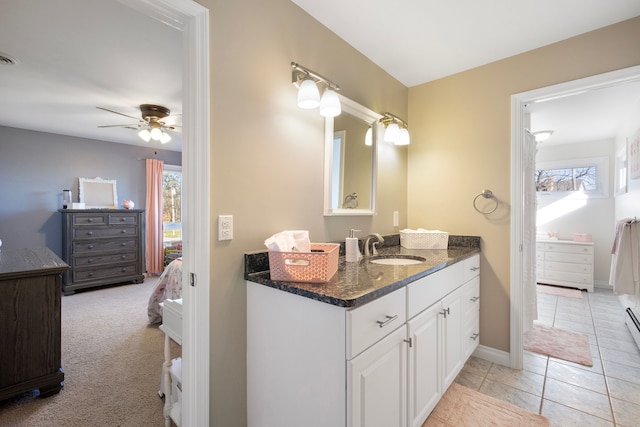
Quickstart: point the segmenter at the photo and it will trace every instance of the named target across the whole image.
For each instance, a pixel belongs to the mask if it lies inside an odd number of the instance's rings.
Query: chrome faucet
[[[380,234],[376,233],[373,233],[368,236],[364,242],[364,247],[363,245],[364,252],[364,256],[367,257],[373,255],[373,256],[378,255],[377,245],[384,242],[384,238]],[[370,241],[373,237],[377,240],[373,242],[372,241],[371,246],[372,250],[370,252],[369,245]]]

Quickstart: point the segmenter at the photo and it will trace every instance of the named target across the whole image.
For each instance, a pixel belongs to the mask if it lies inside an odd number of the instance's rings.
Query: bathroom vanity
[[[392,427],[421,426],[479,343],[479,238],[463,238],[470,246],[452,246],[454,236],[446,250],[409,250],[396,246],[381,248],[380,254],[420,256],[427,259],[423,263],[412,265],[376,265],[366,258],[357,263],[345,263],[342,256],[338,272],[330,282],[319,284],[270,281],[268,272],[257,267],[263,255],[258,253],[245,255],[245,277],[247,281],[247,393],[249,426],[301,426]]]

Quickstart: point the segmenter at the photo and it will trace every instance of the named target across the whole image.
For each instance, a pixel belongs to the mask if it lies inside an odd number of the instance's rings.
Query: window
[[[181,191],[182,175],[181,166],[165,165],[163,172],[163,231],[165,246],[172,246],[176,243],[181,243],[182,239],[181,230],[182,232],[181,221]]]
[[[608,197],[608,158],[604,157],[579,159],[565,161],[547,162],[538,163],[535,173],[535,178],[536,190],[538,195],[549,195],[554,194],[565,197],[575,194],[587,195],[589,197]]]

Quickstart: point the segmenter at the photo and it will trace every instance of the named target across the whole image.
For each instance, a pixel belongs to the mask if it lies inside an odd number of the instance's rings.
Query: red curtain
[[[163,271],[164,254],[163,231],[163,220],[162,216],[163,208],[163,199],[162,194],[163,186],[162,182],[163,174],[163,161],[155,159],[146,159],[146,265],[148,274],[159,274]]]

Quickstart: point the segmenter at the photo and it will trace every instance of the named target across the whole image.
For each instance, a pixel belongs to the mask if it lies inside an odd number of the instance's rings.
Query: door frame
[[[524,275],[522,254],[525,246],[533,250],[536,241],[524,238],[523,227],[525,220],[534,214],[533,210],[524,206],[524,188],[525,180],[532,178],[524,176],[524,152],[523,148],[526,141],[525,132],[525,104],[569,96],[595,89],[604,88],[630,82],[640,81],[640,66],[635,66],[554,85],[516,94],[511,96],[511,208],[511,241],[510,274],[510,367],[514,369],[523,369],[523,326],[522,319],[524,303],[523,281]]]
[[[182,290],[183,298],[182,363],[182,426],[209,426],[210,396],[210,312],[210,141],[209,35],[209,20],[208,9],[191,0],[117,0],[122,3],[152,18],[160,21],[182,32],[183,147],[182,154],[183,180],[183,281],[185,285]]]

